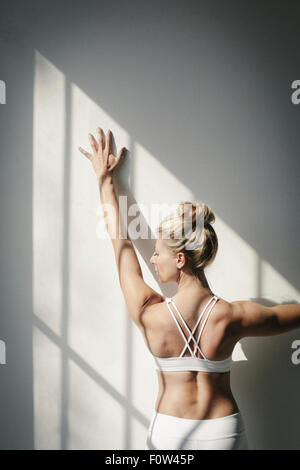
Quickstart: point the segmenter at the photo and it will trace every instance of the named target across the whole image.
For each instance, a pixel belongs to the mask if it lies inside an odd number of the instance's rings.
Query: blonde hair
[[[215,221],[215,215],[209,206],[196,200],[193,202],[188,201],[180,202],[178,206],[177,211],[170,214],[161,221],[157,230],[158,236],[163,239],[168,249],[173,253],[183,252],[186,256],[187,262],[185,266],[189,272],[197,278],[202,279],[203,271],[208,265],[212,263],[216,256],[218,248],[218,239],[214,229],[211,224]]]

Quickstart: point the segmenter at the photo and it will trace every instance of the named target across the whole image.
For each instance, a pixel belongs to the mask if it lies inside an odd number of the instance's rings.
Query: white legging
[[[154,410],[148,432],[145,450],[162,450],[166,449],[175,450],[247,450],[248,446],[247,437],[243,420],[240,412],[234,414],[219,418],[199,420],[176,417],[155,412]]]

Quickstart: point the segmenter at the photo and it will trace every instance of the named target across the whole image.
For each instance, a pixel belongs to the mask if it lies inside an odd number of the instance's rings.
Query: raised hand
[[[111,146],[111,138],[112,134],[110,130],[107,131],[106,139],[104,133],[102,129],[99,127],[97,128],[98,142],[92,134],[89,134],[89,139],[92,149],[92,153],[88,152],[81,147],[78,147],[79,151],[84,155],[90,160],[92,164],[98,180],[102,180],[120,165],[125,155],[126,151],[126,147],[122,147],[117,157],[112,153]]]

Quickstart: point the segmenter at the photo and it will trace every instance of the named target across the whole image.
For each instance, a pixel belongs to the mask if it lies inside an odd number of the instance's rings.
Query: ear
[[[183,252],[179,252],[178,254],[177,252],[177,264],[179,265],[178,268],[183,268],[186,263],[186,257],[184,253]]]

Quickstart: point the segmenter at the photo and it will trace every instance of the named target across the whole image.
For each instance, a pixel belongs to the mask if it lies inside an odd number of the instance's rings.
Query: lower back
[[[159,413],[185,418],[194,419],[211,419],[229,415],[239,411],[238,406],[234,398],[230,388],[230,372],[224,373],[210,373],[186,371],[182,372],[167,372],[157,371],[159,388],[156,404],[156,411]]]

